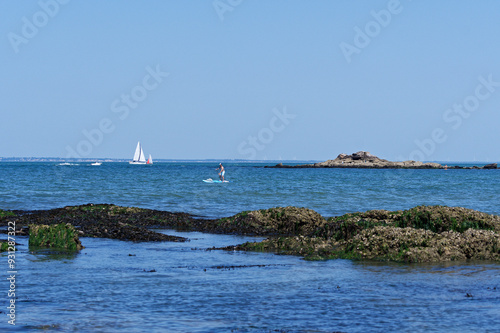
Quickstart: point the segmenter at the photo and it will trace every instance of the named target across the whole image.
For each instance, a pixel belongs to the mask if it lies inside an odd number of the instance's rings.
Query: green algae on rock
[[[80,250],[84,248],[81,243],[75,229],[72,225],[61,223],[62,224],[50,225],[29,225],[29,247],[58,249],[75,251],[76,250]]]
[[[446,231],[451,231],[464,232],[470,228],[481,230],[495,230],[500,233],[500,217],[461,207],[431,206],[418,206],[408,210],[400,211],[373,210],[365,212],[350,213],[337,217],[329,218],[327,223],[316,232],[316,236],[327,238],[333,237],[338,240],[344,239],[348,239],[357,234],[361,230],[378,226],[388,226],[402,228],[408,227],[419,229],[429,230],[438,233]]]
[[[500,217],[460,207],[430,206],[419,206],[405,211],[394,211],[376,210],[347,214],[329,219],[312,233],[287,237],[270,238],[258,243],[247,243],[225,249],[233,250],[264,251],[303,256],[306,259],[314,260],[339,258],[407,262],[431,262],[474,259],[479,260],[500,260]]]
[[[6,240],[0,240],[0,252],[3,252],[8,250],[9,246],[8,241]]]
[[[11,211],[8,211],[0,209],[0,218],[11,217],[16,216],[16,214]]]
[[[338,258],[409,262],[430,262],[473,259],[484,260],[500,260],[500,217],[461,207],[431,206],[419,206],[402,211],[375,210],[345,214],[327,219],[311,209],[294,207],[279,207],[244,212],[225,218],[210,220],[197,218],[185,213],[174,213],[131,207],[123,207],[105,204],[97,205],[90,204],[79,206],[73,206],[45,211],[23,212],[8,218],[15,222],[20,234],[25,234],[28,225],[44,225],[71,224],[77,231],[80,237],[100,237],[134,241],[187,241],[186,238],[171,236],[156,232],[150,228],[170,228],[181,230],[231,234],[270,236],[266,240],[256,243],[250,243],[224,248],[232,250],[265,251],[302,256],[307,259],[313,260]],[[0,225],[7,223],[5,218],[0,220]]]
[[[117,239],[133,241],[167,241],[182,242],[187,240],[186,238],[167,235],[150,230],[149,228],[158,228],[175,227],[179,224],[184,226],[189,220],[188,214],[166,212],[130,207],[123,207],[106,204],[88,204],[79,206],[71,206],[43,211],[36,211],[22,214],[14,219],[18,230],[22,233],[28,225],[50,225],[64,223],[68,223],[74,226],[78,231],[80,237],[93,237]]]
[[[320,214],[310,209],[288,206],[290,207],[280,207],[251,211],[246,211],[227,218],[217,219],[217,225],[219,230],[223,230],[227,232],[234,232],[258,235],[307,235],[313,233],[318,228],[324,225],[326,221]]]
[[[470,209],[459,207],[431,206],[419,206],[403,212],[396,216],[397,227],[410,227],[429,230],[439,233],[446,231],[454,231],[462,233],[469,229],[486,230],[493,230],[500,231],[500,225],[498,217],[490,215]]]

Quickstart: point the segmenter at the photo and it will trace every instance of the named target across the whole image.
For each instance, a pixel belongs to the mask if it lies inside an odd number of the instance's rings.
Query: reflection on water
[[[74,251],[54,250],[45,248],[41,248],[29,247],[29,252],[32,256],[27,256],[26,259],[33,262],[40,261],[51,261],[55,260],[64,261],[70,261],[76,258],[79,253],[78,251]]]

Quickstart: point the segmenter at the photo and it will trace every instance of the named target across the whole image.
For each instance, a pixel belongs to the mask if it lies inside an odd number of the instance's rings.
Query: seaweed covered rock
[[[322,235],[326,238],[331,237],[337,242],[332,247],[333,256],[411,262],[426,262],[473,259],[484,260],[500,260],[500,217],[461,207],[431,206],[419,206],[403,211],[370,211],[363,213],[347,214],[338,218],[330,219],[328,224],[324,226]]]
[[[326,220],[318,213],[310,209],[288,206],[290,207],[279,207],[262,210],[250,211],[246,211],[235,215],[231,217],[219,219],[216,223],[218,231],[233,232],[260,235],[310,235],[316,232],[316,230],[325,224]]]
[[[123,207],[106,204],[89,204],[78,206],[70,206],[62,208],[48,210],[28,212],[15,217],[16,225],[18,230],[22,231],[29,225],[43,225],[70,224],[77,229],[80,237],[98,237],[134,241],[186,241],[187,239],[180,237],[167,235],[150,230],[149,228],[159,227],[168,228],[180,226],[183,227],[189,226],[191,219],[188,214],[180,213],[174,213],[131,207]]]
[[[259,243],[247,243],[226,248],[234,250],[268,251],[287,254],[301,255],[308,259],[348,258],[353,259],[386,260],[409,262],[427,262],[474,259],[485,260],[500,260],[500,217],[461,207],[431,206],[420,206],[402,211],[373,210],[346,214],[326,220],[318,213],[307,208],[281,207],[252,211],[246,211],[227,218],[212,220],[199,219],[183,213],[173,213],[137,208],[90,204],[43,211],[25,212],[17,211],[0,220],[0,225],[7,225],[7,220],[16,221],[16,231],[24,232],[28,225],[43,225],[72,224],[79,236],[112,238],[135,241],[186,241],[187,239],[158,233],[148,228],[170,228],[219,233],[263,235],[272,237]]]
[[[29,225],[29,246],[31,247],[56,249],[73,250],[80,250],[84,248],[81,243],[74,227],[69,224],[58,224],[54,225]]]
[[[10,211],[8,211],[0,209],[0,220],[3,219],[16,216],[16,214],[14,212]]]
[[[439,233],[446,231],[451,231],[464,232],[469,229],[488,230],[495,230],[500,233],[500,217],[461,207],[431,206],[418,206],[394,215],[391,217],[395,220],[395,225],[399,227],[409,227],[428,230]]]
[[[246,243],[232,248],[238,250],[265,251],[303,256],[307,259],[329,259],[338,258],[409,262],[431,262],[474,259],[479,260],[500,260],[500,217],[460,207],[428,206],[419,206],[408,210],[400,211],[374,210],[365,212],[351,213],[329,219],[318,227],[313,233],[308,233],[293,237],[280,237],[270,238],[258,243]]]
[[[365,212],[349,213],[341,216],[329,218],[327,222],[320,228],[316,230],[315,236],[328,239],[332,238],[338,241],[352,238],[364,229],[382,225],[383,226],[388,225],[392,225],[394,220],[394,216],[400,212],[392,212],[384,210],[372,210]]]
[[[9,246],[8,241],[9,240],[0,240],[0,252],[8,251]]]
[[[386,226],[402,228],[411,227],[409,228],[429,230],[438,233],[449,231],[464,232],[470,228],[480,230],[494,230],[500,233],[500,217],[461,207],[431,206],[418,206],[408,210],[400,211],[373,210],[365,212],[350,213],[337,217],[330,218],[326,224],[316,232],[316,236],[327,238],[334,238],[337,240],[346,240],[351,238],[364,229],[371,228],[378,226]]]
[[[370,259],[409,262],[431,262],[461,260],[473,259],[478,260],[500,260],[500,236],[493,231],[469,229],[463,233],[452,231],[437,233],[428,230],[409,228],[383,227],[379,226],[370,229],[366,229],[347,241],[338,242],[337,247],[344,249],[336,255],[340,257],[346,257],[362,259]],[[332,250],[331,257],[337,254]]]

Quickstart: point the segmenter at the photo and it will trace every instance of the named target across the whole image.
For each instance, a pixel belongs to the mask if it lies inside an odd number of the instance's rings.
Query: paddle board
[[[203,180],[203,182],[210,183],[227,183],[230,181],[224,180],[226,181],[215,180],[209,179],[205,179],[207,180]]]

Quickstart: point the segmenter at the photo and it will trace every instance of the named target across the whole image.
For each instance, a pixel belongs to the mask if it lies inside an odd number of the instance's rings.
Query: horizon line
[[[163,158],[153,159],[154,162],[174,162],[178,161],[183,162],[215,162],[219,161],[234,162],[261,163],[270,162],[322,162],[325,160],[307,159],[268,159],[262,160],[240,159],[223,158],[219,159],[211,158],[206,159],[200,158],[199,159],[193,158],[171,158],[167,159]],[[110,158],[106,157],[102,158],[74,158],[52,157],[0,157],[0,161],[8,161],[39,162],[47,161],[48,162],[55,161],[53,162],[63,161],[86,162],[98,161],[105,162],[126,162],[130,161],[130,158]],[[451,163],[477,163],[484,164],[499,163],[490,161],[468,160],[445,161],[443,160],[429,160],[427,161],[419,161],[423,163],[438,163],[442,164]],[[400,161],[392,161],[395,162],[402,162]]]

